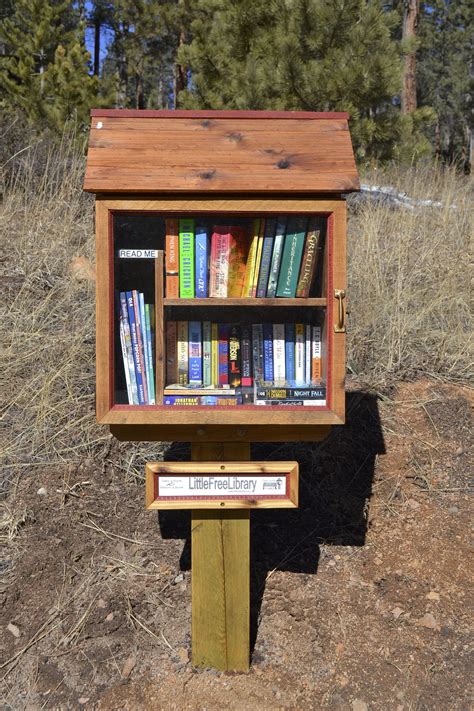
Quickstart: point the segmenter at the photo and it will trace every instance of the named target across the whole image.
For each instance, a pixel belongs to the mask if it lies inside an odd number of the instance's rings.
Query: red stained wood
[[[327,114],[299,112],[214,112],[103,110],[93,110],[85,183],[85,189],[91,192],[138,193],[229,192],[240,193],[345,192],[359,189],[359,181],[354,159],[346,114]]]

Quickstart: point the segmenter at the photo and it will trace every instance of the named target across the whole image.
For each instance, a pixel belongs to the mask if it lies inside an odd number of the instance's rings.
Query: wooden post
[[[232,671],[249,671],[250,654],[250,510],[193,510],[191,520],[192,578],[192,661],[194,666]],[[250,460],[250,443],[197,443],[192,445],[192,461],[231,460]]]

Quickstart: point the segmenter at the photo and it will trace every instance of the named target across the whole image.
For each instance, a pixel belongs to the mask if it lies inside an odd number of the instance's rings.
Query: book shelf
[[[93,113],[85,188],[96,193],[97,278],[97,417],[121,439],[199,440],[210,436],[222,441],[244,441],[318,438],[327,426],[344,423],[346,244],[346,206],[342,191],[357,189],[357,179],[345,114],[272,115],[249,111],[227,117],[220,112],[175,112],[171,115],[98,110]],[[286,223],[318,219],[324,226],[316,270],[308,297],[268,297],[244,296],[183,298],[166,294],[167,223],[172,220],[204,224],[210,237],[215,225],[232,225],[249,235],[256,220],[264,225],[281,218]],[[250,333],[250,348],[254,348],[257,325],[267,336],[271,327],[284,353],[283,373],[290,373],[288,341],[296,326],[304,325],[306,352],[318,353],[320,377],[310,380],[307,361],[306,379],[254,379],[251,386],[235,388],[211,379],[212,395],[192,395],[204,388],[204,333],[213,323],[233,327],[242,357],[242,333]],[[197,381],[189,383],[183,395],[194,404],[184,404],[180,392],[185,383],[169,380],[171,336],[175,324],[197,324],[201,363]],[[136,331],[142,335],[143,377],[143,401],[133,403],[124,340],[127,326],[132,334],[136,317]],[[284,170],[270,151],[293,156]],[[131,294],[135,301],[121,312],[121,297]],[[240,182],[243,168],[249,173],[245,191]],[[151,313],[151,327],[146,331],[145,309]],[[175,156],[170,156],[169,143],[177,142]],[[319,350],[307,338],[320,339]],[[197,159],[192,149],[199,144]]]

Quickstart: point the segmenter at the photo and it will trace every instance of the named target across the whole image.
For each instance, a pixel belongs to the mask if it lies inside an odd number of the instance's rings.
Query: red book
[[[250,249],[250,235],[243,227],[231,226],[230,231],[229,260],[227,297],[241,298],[244,285],[247,261]]]
[[[214,226],[211,238],[211,251],[209,281],[209,297],[226,298],[228,294],[229,256],[231,234],[230,236],[230,226]]]
[[[168,321],[166,324],[166,385],[175,384],[178,382],[177,344],[177,325],[176,321]]]
[[[176,219],[167,219],[165,222],[166,235],[165,250],[166,296],[172,298],[179,298],[179,221]]]

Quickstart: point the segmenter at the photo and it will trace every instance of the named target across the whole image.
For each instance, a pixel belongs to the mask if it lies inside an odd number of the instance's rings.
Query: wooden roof
[[[278,193],[299,192],[347,192],[359,189],[359,179],[354,159],[346,113],[235,111],[162,111],[104,110],[96,109],[91,112],[92,119],[84,187],[86,191],[103,193],[234,192]]]

